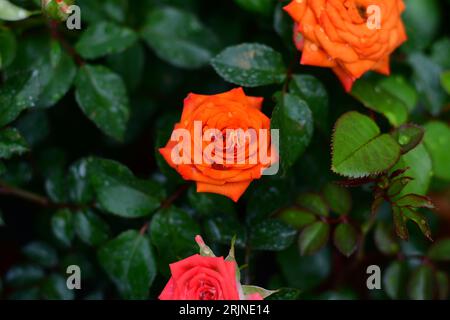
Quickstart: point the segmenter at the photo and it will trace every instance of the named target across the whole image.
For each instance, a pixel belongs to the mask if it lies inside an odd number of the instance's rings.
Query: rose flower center
[[[202,281],[199,288],[198,293],[198,299],[201,300],[216,300],[218,299],[217,295],[217,291],[215,287],[209,283],[208,282],[204,282]]]

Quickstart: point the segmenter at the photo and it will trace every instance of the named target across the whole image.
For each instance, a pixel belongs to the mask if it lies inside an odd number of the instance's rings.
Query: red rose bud
[[[42,0],[42,12],[50,18],[56,20],[63,21],[67,20],[68,17],[70,13],[69,7],[75,3],[75,0]]]

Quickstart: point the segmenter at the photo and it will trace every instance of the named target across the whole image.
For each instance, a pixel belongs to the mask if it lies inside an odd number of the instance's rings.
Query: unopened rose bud
[[[68,17],[70,13],[70,6],[74,4],[75,0],[42,0],[42,9],[44,13],[45,14],[50,18],[56,20],[63,21],[67,20]]]

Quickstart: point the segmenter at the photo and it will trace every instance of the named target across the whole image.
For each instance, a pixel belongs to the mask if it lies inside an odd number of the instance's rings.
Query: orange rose
[[[237,88],[225,93],[213,95],[205,95],[189,94],[184,103],[184,107],[180,122],[176,124],[171,138],[165,147],[158,149],[169,165],[173,168],[186,180],[197,181],[197,192],[206,192],[223,194],[236,202],[247,188],[252,180],[260,178],[264,169],[268,168],[273,164],[276,153],[272,149],[270,130],[270,119],[260,111],[264,98],[250,97],[246,96],[242,88]]]
[[[389,61],[389,55],[407,39],[401,15],[405,8],[403,0],[294,0],[284,8],[296,22],[294,32],[295,41],[297,46],[302,52],[301,64],[328,67],[332,68],[343,84],[346,90],[350,91],[355,80],[359,78],[367,71],[373,70],[386,75],[390,74]]]

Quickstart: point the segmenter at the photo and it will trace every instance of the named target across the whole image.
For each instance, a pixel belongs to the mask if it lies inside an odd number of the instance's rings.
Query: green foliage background
[[[82,30],[68,30],[64,24],[50,18],[66,18],[50,6],[43,15],[38,0],[0,1],[0,297],[7,299],[156,299],[169,277],[168,264],[198,252],[193,237],[200,233],[217,254],[226,255],[231,239],[236,235],[237,259],[242,265],[243,282],[274,289],[283,288],[271,299],[448,299],[450,249],[449,197],[450,161],[449,95],[450,91],[450,40],[447,24],[450,2],[434,0],[405,0],[407,8],[403,18],[410,38],[392,57],[392,74],[389,78],[370,74],[357,82],[351,94],[346,94],[330,70],[299,65],[300,54],[293,48],[291,19],[281,10],[286,1],[264,0],[135,0],[75,1],[81,8]],[[181,113],[183,98],[190,92],[205,94],[219,93],[242,85],[248,95],[265,97],[264,112],[272,118],[272,127],[280,129],[281,173],[254,182],[237,204],[222,196],[196,193],[194,184],[183,181],[155,151],[166,142]],[[66,267],[75,264],[82,268],[82,290],[66,289]],[[382,270],[382,290],[368,290],[366,268],[376,263]],[[442,204],[442,209],[432,211],[435,202]]]

